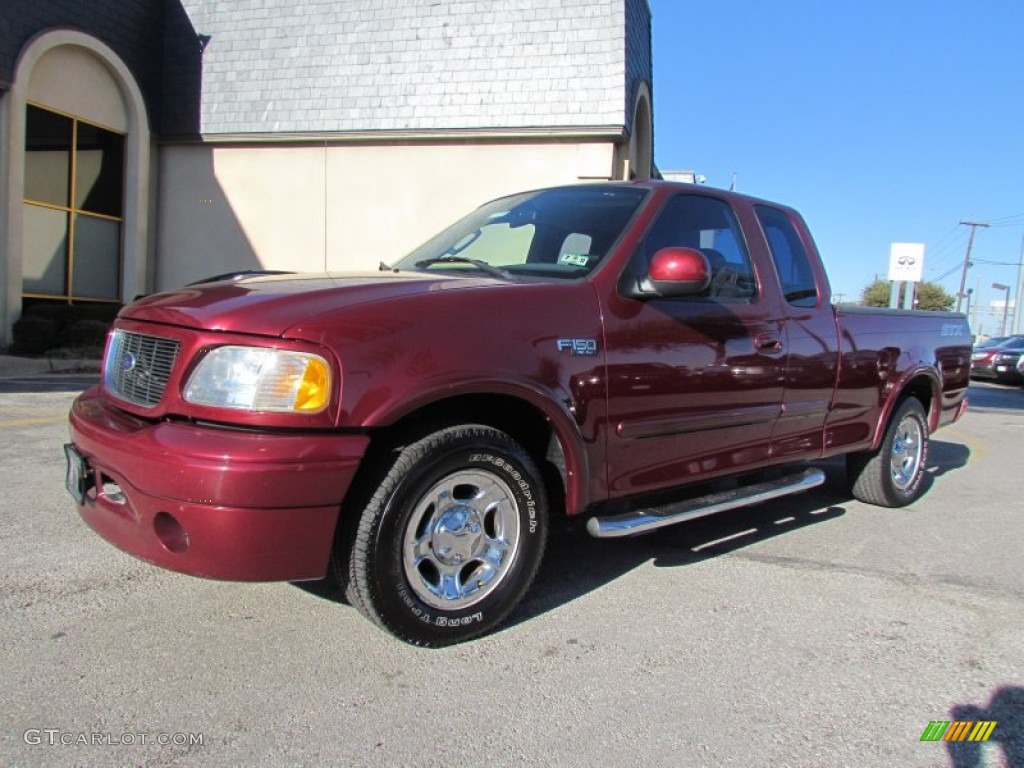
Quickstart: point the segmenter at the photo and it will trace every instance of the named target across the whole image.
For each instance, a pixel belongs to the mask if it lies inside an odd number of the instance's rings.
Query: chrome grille
[[[117,397],[134,404],[147,407],[156,405],[162,397],[180,348],[179,341],[159,337],[116,330],[112,336],[104,363],[104,385],[109,392]]]

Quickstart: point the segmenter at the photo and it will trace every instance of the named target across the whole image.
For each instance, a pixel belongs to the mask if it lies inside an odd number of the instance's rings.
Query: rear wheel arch
[[[926,414],[929,431],[933,431],[937,428],[941,399],[941,386],[935,374],[929,369],[923,369],[909,376],[890,397],[882,413],[876,428],[872,448],[877,449],[885,436],[886,430],[895,414],[906,399],[913,397],[919,401]]]
[[[911,393],[906,393],[896,404],[883,429],[880,443],[875,449],[848,454],[846,459],[849,490],[856,499],[873,505],[887,507],[901,507],[912,503],[920,497],[926,488],[925,479],[929,450],[929,419],[923,403]]]

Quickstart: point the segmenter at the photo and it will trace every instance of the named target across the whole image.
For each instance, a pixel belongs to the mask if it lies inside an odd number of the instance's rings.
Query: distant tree
[[[936,311],[950,311],[953,307],[955,303],[954,297],[947,292],[943,287],[935,283],[923,282],[919,284],[917,291],[917,309]]]
[[[955,300],[943,287],[935,283],[923,282],[918,284],[916,309],[935,311],[950,311],[953,307]],[[862,305],[873,307],[888,307],[890,298],[890,282],[885,280],[875,280],[863,289],[861,300]],[[902,291],[899,299],[902,306]]]
[[[881,280],[876,280],[864,288],[862,295],[861,302],[864,306],[873,307],[886,307],[889,305],[891,289],[889,281]]]

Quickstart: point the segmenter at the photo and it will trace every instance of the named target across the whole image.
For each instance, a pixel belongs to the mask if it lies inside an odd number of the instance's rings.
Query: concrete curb
[[[5,355],[0,355],[0,378],[6,378],[52,374],[78,374],[99,373],[101,364],[99,360],[75,359],[28,358]]]

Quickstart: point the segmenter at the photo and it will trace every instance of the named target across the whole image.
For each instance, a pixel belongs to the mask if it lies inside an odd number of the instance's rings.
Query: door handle
[[[754,336],[754,343],[758,352],[778,352],[782,350],[783,346],[779,337],[773,333],[761,333]]]

